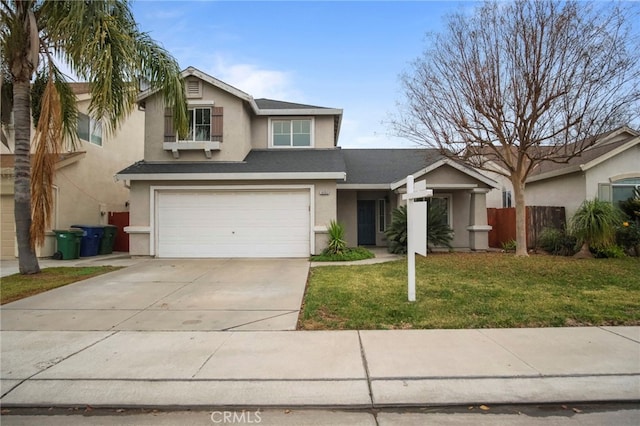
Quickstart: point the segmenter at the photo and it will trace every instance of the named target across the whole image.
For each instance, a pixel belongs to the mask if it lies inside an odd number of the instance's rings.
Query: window
[[[598,197],[600,200],[612,202],[614,206],[618,206],[619,202],[627,200],[629,198],[634,196],[634,190],[640,190],[640,177],[636,178],[628,178],[615,181],[611,183],[603,183],[598,185]]]
[[[378,222],[378,228],[379,232],[385,232],[386,228],[386,203],[385,199],[381,199],[379,200],[378,201],[378,213],[379,217]]]
[[[188,110],[189,126],[189,131],[186,140],[189,141],[210,141],[211,135],[211,108],[194,108]]]
[[[102,146],[102,127],[101,122],[92,118],[87,115],[82,113],[78,113],[77,128],[77,134],[80,139],[88,141],[98,146]]]
[[[223,107],[204,106],[190,107],[188,113],[189,128],[186,137],[182,139],[178,139],[178,142],[222,142],[223,132]],[[170,108],[165,111],[165,142],[175,142],[177,138],[174,129],[173,114]]]
[[[289,120],[271,120],[271,144],[275,147],[308,147],[312,146],[312,119],[293,119]]]
[[[511,191],[504,189],[502,191],[502,207],[504,208],[508,208],[512,207],[512,195]]]
[[[452,226],[451,196],[448,194],[434,194],[433,197],[429,198],[428,201],[431,205],[442,209],[446,217],[447,223],[451,228]]]

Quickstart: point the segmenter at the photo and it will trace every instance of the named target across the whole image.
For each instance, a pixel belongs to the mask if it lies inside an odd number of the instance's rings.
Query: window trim
[[[76,127],[76,133],[79,139],[87,142],[95,146],[103,147],[103,128],[101,120],[97,120],[92,117],[88,114],[82,112],[78,112]],[[89,124],[88,135],[88,139],[84,139],[80,134],[79,129],[80,128],[79,123],[81,116],[87,117]],[[93,134],[96,128],[96,124],[99,124],[100,128],[100,143],[95,143],[92,139]]]
[[[453,228],[453,208],[452,210],[453,202],[453,197],[452,193],[434,193],[432,197],[430,198],[436,198],[447,199],[447,207],[448,225],[452,230]]]
[[[313,148],[315,144],[315,118],[306,116],[289,116],[285,117],[269,117],[268,122],[268,147],[276,149],[306,149]],[[283,145],[274,145],[273,140],[273,123],[279,121],[289,121],[290,123],[294,121],[310,121],[310,144],[307,146],[293,146],[293,132],[291,132],[290,144],[285,146]]]
[[[383,233],[386,231],[387,223],[386,213],[387,209],[387,204],[386,199],[382,198],[377,200],[378,226],[378,233]]]
[[[187,104],[187,111],[208,108],[210,117],[209,130],[210,139],[211,139],[212,125],[212,121],[211,117],[212,111],[216,104],[212,101],[193,101],[189,100]],[[190,144],[198,143],[213,142],[210,140],[200,141],[193,139],[180,139],[179,135],[176,131],[175,139],[176,137],[176,142],[181,144],[192,143]],[[194,118],[195,120],[195,113]],[[194,136],[195,138],[195,131]]]

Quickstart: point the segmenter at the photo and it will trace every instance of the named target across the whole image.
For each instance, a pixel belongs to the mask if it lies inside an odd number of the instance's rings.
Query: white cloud
[[[256,64],[242,63],[235,63],[217,54],[213,59],[211,65],[202,70],[256,98],[268,98],[280,100],[294,101],[301,102],[303,97],[301,92],[295,88],[294,73],[286,71],[265,68]]]
[[[360,121],[351,119],[343,119],[339,139],[339,146],[346,148],[415,148],[416,146],[413,142],[387,134],[385,130],[380,128],[379,124],[369,120]]]

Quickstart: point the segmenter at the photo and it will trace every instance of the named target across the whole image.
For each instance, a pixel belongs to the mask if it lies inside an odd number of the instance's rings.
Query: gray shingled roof
[[[346,168],[340,149],[273,149],[269,150],[252,150],[242,162],[149,162],[141,161],[132,165],[121,171],[117,174],[150,174],[165,173],[169,174],[196,173],[210,173],[214,174],[231,173],[292,173],[307,172],[311,173],[318,172],[345,172]]]
[[[409,174],[416,172],[444,158],[437,150],[432,149],[342,149],[347,171],[347,180],[344,184],[389,184],[403,179]]]
[[[262,98],[254,100],[259,109],[265,109],[269,110],[271,109],[275,110],[280,109],[329,109],[331,108],[295,103]]]

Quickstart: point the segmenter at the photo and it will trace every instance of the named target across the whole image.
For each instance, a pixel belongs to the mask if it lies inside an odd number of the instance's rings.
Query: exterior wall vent
[[[187,98],[201,98],[202,96],[202,86],[201,81],[197,80],[187,80],[185,85],[186,93]]]

